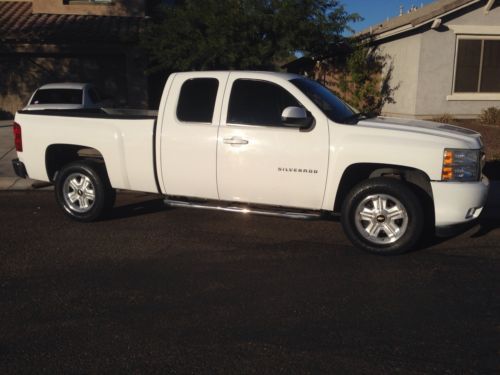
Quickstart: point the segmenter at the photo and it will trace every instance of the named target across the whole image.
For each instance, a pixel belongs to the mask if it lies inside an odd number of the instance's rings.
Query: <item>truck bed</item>
[[[54,176],[50,176],[46,166],[46,161],[50,152],[56,148],[69,147],[92,150],[101,155],[104,160],[111,184],[115,188],[157,193],[158,189],[156,170],[154,139],[156,124],[156,116],[140,113],[108,113],[99,109],[79,109],[73,110],[20,111],[16,116],[16,122],[22,127],[23,141],[23,152],[18,153],[19,158],[28,168],[27,172],[30,178],[45,181],[52,181]]]

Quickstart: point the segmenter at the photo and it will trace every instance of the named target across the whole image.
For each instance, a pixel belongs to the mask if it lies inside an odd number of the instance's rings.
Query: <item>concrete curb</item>
[[[10,191],[27,190],[53,190],[53,186],[47,186],[46,184],[36,180],[29,179],[25,179],[18,177],[0,177],[0,191],[4,191],[6,190]]]

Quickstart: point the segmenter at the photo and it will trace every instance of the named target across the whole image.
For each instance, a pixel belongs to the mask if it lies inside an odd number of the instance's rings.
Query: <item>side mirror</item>
[[[312,117],[310,117],[305,109],[301,107],[289,106],[284,109],[281,116],[281,119],[284,126],[298,128],[305,128],[309,127],[312,121]]]

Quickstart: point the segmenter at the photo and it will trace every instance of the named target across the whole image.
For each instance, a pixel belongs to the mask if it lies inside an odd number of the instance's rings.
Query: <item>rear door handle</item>
[[[225,144],[236,145],[242,145],[250,143],[248,141],[239,137],[233,137],[231,138],[224,138],[223,140]]]

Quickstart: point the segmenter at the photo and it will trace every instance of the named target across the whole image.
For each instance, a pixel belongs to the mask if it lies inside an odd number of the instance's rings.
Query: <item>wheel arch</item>
[[[429,214],[434,217],[433,209],[434,210],[432,190],[428,174],[421,170],[415,168],[394,164],[364,163],[357,163],[351,165],[344,170],[337,191],[334,203],[334,212],[340,212],[344,200],[353,187],[362,181],[369,179],[380,177],[395,178],[403,181],[409,184],[417,194],[426,204],[428,210],[432,210]]]
[[[106,165],[103,154],[95,148],[83,145],[69,144],[51,144],[46,148],[45,159],[46,172],[50,182],[54,182],[57,176],[57,173],[66,165],[73,162],[81,160],[91,160],[102,164],[106,171]]]

